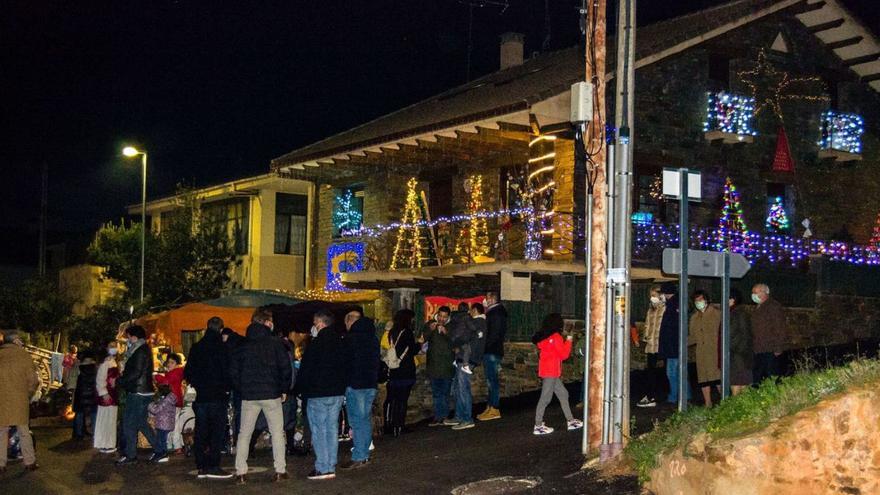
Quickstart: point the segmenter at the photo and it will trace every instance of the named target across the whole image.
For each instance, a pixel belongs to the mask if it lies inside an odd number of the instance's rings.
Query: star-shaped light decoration
[[[783,118],[781,107],[782,102],[787,100],[820,101],[824,102],[829,101],[829,97],[825,94],[825,85],[821,78],[813,76],[792,78],[788,72],[777,70],[767,59],[766,54],[763,49],[759,53],[755,67],[751,70],[737,73],[742,82],[748,86],[755,101],[754,115],[758,116],[763,109],[770,108],[781,122]]]

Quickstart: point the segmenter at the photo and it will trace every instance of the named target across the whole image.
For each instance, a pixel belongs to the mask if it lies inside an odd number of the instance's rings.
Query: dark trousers
[[[213,402],[201,403],[195,402],[193,406],[195,416],[194,447],[194,453],[197,469],[202,470],[209,470],[220,467],[221,455],[226,436],[227,408],[226,402]]]
[[[775,356],[773,352],[767,352],[765,353],[759,353],[755,354],[753,370],[753,375],[754,383],[759,384],[765,379],[769,377],[775,377],[780,375],[780,360],[778,356]]]
[[[390,380],[387,384],[387,397],[384,406],[386,431],[396,428],[403,428],[405,424],[407,405],[410,394],[416,380]]]
[[[126,394],[126,402],[123,417],[123,426],[125,442],[125,457],[132,459],[137,458],[137,448],[138,432],[143,433],[147,440],[154,449],[154,453],[158,453],[155,432],[149,424],[147,410],[148,406],[152,399],[152,396],[143,396],[132,393]]]
[[[93,436],[95,427],[97,412],[97,408],[93,407],[82,411],[76,412],[73,423],[73,437],[76,439],[82,439],[85,435]],[[86,420],[87,416],[90,420],[89,429],[86,428]]]

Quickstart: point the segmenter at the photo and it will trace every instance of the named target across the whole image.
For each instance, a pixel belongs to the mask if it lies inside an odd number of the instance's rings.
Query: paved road
[[[190,493],[194,494],[255,493],[307,490],[317,494],[447,494],[463,484],[504,476],[540,478],[542,483],[527,493],[618,494],[639,494],[639,488],[633,478],[619,478],[609,482],[598,479],[594,471],[581,471],[580,431],[559,431],[540,437],[531,434],[535,396],[527,395],[514,402],[503,404],[504,418],[461,432],[442,427],[430,428],[423,424],[414,426],[413,431],[397,439],[386,437],[377,439],[372,466],[353,472],[340,472],[334,481],[309,481],[304,477],[312,468],[313,458],[288,458],[288,470],[292,479],[282,484],[271,484],[268,480],[271,473],[271,455],[267,450],[252,454],[250,466],[269,470],[251,476],[248,486],[239,487],[226,480],[200,480],[187,473],[194,469],[193,460],[174,456],[169,463],[161,465],[142,464],[125,468],[114,468],[113,457],[96,453],[85,445],[78,445],[69,440],[69,429],[57,427],[37,428],[39,472],[25,473],[17,462],[0,479],[0,494],[147,494]],[[665,414],[666,410],[662,408],[646,411],[636,409],[638,426],[649,426],[652,417]],[[565,427],[559,405],[555,403],[548,410],[546,423],[555,427]],[[347,459],[348,443],[340,446],[340,461]],[[468,494],[502,493],[498,491],[473,491]],[[232,458],[224,458],[224,465],[231,466]]]

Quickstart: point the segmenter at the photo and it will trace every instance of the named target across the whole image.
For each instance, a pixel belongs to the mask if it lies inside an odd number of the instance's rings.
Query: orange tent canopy
[[[148,338],[152,343],[163,343],[169,345],[178,353],[182,348],[182,333],[186,331],[196,331],[205,329],[207,322],[211,317],[218,316],[223,320],[225,326],[233,330],[240,335],[244,335],[247,327],[250,323],[255,308],[241,307],[228,307],[214,306],[202,303],[190,303],[174,309],[144,316],[136,320],[136,324],[143,326],[147,332]]]

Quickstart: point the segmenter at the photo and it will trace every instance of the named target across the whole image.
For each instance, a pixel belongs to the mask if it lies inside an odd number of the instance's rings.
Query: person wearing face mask
[[[152,351],[146,341],[146,332],[144,328],[138,325],[130,325],[125,331],[128,346],[123,371],[117,382],[117,386],[126,391],[123,415],[124,453],[116,463],[117,466],[125,466],[138,463],[137,456],[138,432],[142,433],[154,450],[151,460],[161,459],[160,453],[157,448],[155,432],[148,422],[147,408],[153,397],[153,364]]]
[[[645,344],[645,351],[647,359],[647,394],[637,403],[637,407],[656,407],[656,399],[662,392],[662,372],[658,374],[656,370],[658,363],[659,338],[661,321],[666,308],[664,299],[660,291],[660,286],[653,286],[650,290],[650,303],[645,318],[643,337]]]
[[[117,399],[116,381],[119,375],[117,361],[118,347],[116,341],[111,341],[105,346],[106,354],[98,368],[96,378],[96,388],[98,399],[97,415],[94,427],[94,433],[93,444],[95,449],[102,453],[107,454],[116,452],[117,415],[118,410]]]
[[[679,398],[678,394],[679,390],[679,309],[680,303],[677,295],[678,289],[677,284],[670,282],[664,282],[661,286],[660,292],[665,304],[665,309],[661,319],[659,337],[658,353],[660,358],[664,359],[666,364],[666,373],[670,391],[667,397],[667,402],[671,404],[677,404]],[[687,400],[690,400],[690,388],[686,387],[688,394]]]
[[[780,357],[785,347],[787,338],[786,321],[784,310],[781,304],[770,296],[770,289],[766,284],[760,283],[753,286],[751,297],[753,302],[757,305],[752,313],[751,320],[753,339],[754,362],[753,377],[756,383],[761,383],[765,378],[780,376]]]
[[[235,463],[237,484],[247,483],[248,462],[251,440],[257,420],[261,412],[265,415],[270,430],[275,473],[273,477],[273,482],[279,482],[287,479],[285,453],[286,449],[282,405],[290,388],[292,377],[292,371],[288,353],[281,341],[272,335],[273,323],[272,314],[267,308],[257,308],[252,317],[252,323],[248,326],[244,342],[234,350],[230,364],[229,372],[233,386],[240,394],[242,400],[240,429],[237,440]]]
[[[688,344],[696,347],[697,380],[698,380],[706,407],[712,407],[712,396],[711,392],[713,385],[720,394],[720,371],[717,350],[718,334],[721,321],[721,311],[710,303],[708,295],[705,291],[697,290],[693,296],[695,310],[690,319],[689,325]]]

